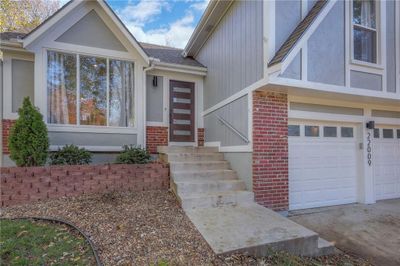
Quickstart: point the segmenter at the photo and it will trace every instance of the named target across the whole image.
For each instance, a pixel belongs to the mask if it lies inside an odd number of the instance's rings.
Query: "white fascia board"
[[[331,10],[335,4],[336,4],[337,0],[329,0],[323,8],[320,14],[319,14],[308,28],[294,46],[289,52],[283,60],[281,64],[281,73],[283,73],[293,60],[302,48],[306,44],[308,40]]]
[[[205,76],[207,75],[207,68],[201,67],[188,66],[175,64],[166,63],[158,62],[154,62],[154,69],[159,70],[170,71],[174,72],[178,72],[196,75]]]

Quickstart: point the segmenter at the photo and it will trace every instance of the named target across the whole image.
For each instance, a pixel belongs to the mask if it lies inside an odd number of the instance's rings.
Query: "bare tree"
[[[27,33],[36,27],[44,20],[50,16],[59,9],[60,5],[59,0],[0,0],[0,32],[15,31]]]

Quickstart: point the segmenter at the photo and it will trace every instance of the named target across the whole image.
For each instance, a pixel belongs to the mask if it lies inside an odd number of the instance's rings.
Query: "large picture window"
[[[48,123],[53,124],[88,125],[101,126],[126,127],[134,127],[134,65],[132,62],[91,56],[78,55],[48,51],[47,76],[47,105]]]
[[[353,42],[353,56],[355,60],[363,61],[370,63],[377,63],[378,59],[377,58],[378,35],[377,30],[377,4],[375,0],[353,0],[352,5],[352,20]]]

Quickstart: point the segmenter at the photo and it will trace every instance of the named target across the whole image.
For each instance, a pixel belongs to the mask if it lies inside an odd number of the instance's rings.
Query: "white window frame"
[[[137,133],[138,131],[138,92],[137,84],[135,79],[134,97],[134,111],[135,109],[134,118],[134,127],[125,127],[109,126],[109,117],[108,119],[109,110],[109,60],[118,60],[133,63],[134,65],[133,72],[134,70],[134,77],[137,79],[136,73],[137,69],[135,60],[124,58],[92,53],[79,52],[61,49],[49,48],[44,48],[44,62],[43,73],[45,88],[45,98],[44,119],[50,131],[59,132],[87,132],[110,133]],[[77,74],[77,124],[60,124],[48,123],[47,113],[48,114],[47,106],[48,108],[47,68],[48,60],[47,55],[49,51],[60,53],[72,54],[76,56],[77,71],[76,76]],[[80,112],[80,56],[91,56],[106,59],[107,69],[106,85],[107,87],[107,108],[106,112],[107,118],[107,125],[102,126],[94,125],[80,125],[79,110]]]
[[[382,39],[384,29],[382,29],[381,15],[381,11],[383,10],[381,1],[375,0],[375,4],[376,10],[375,9],[376,17],[376,29],[368,27],[353,23],[353,0],[350,1],[350,19],[349,23],[350,27],[350,55],[352,64],[366,67],[370,67],[380,69],[384,69],[383,58],[382,60],[384,54],[381,47],[384,47]],[[368,29],[366,30],[371,30],[376,32],[376,63],[367,62],[360,60],[354,59],[354,28],[355,24],[358,27]]]

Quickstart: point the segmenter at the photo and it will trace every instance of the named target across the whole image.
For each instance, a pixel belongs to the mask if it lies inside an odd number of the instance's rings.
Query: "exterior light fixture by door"
[[[153,76],[153,81],[152,82],[154,87],[157,87],[158,85],[158,77],[157,76]]]
[[[369,129],[375,129],[375,122],[374,121],[370,121],[366,123],[366,128]]]

